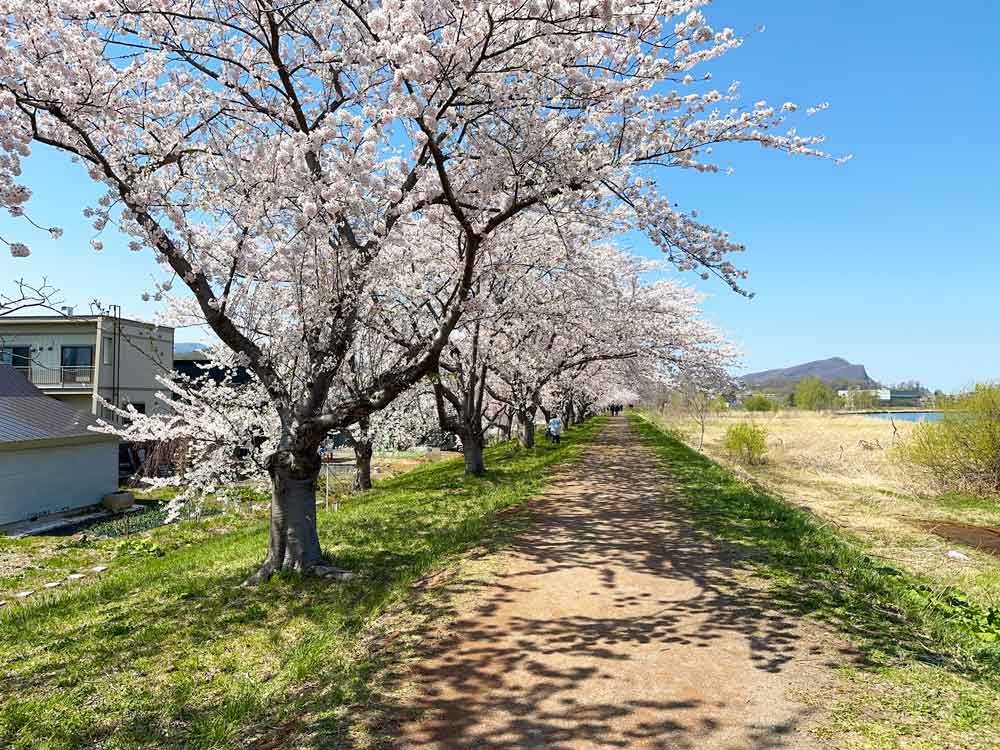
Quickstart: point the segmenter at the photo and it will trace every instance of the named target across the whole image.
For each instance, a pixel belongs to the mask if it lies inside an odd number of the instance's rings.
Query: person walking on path
[[[558,416],[554,416],[548,423],[548,428],[551,442],[554,444],[560,444],[560,439],[562,427],[562,423]]]

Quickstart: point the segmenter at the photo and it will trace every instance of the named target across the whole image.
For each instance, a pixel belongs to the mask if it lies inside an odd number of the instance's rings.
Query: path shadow
[[[389,675],[380,689],[390,693],[408,684],[407,694],[374,706],[363,719],[368,734],[379,737],[381,747],[569,750],[573,748],[798,748],[801,725],[810,711],[799,705],[769,716],[767,710],[746,713],[740,686],[709,684],[714,672],[708,670],[699,686],[698,667],[749,652],[753,672],[776,676],[794,659],[807,654],[820,667],[831,658],[819,648],[801,643],[796,616],[776,606],[765,591],[740,584],[740,556],[693,527],[675,490],[667,485],[657,461],[628,432],[623,420],[617,420],[596,440],[591,458],[519,517],[520,527],[507,550],[512,564],[479,590],[477,604],[469,610],[455,604],[477,585],[461,580],[439,592],[419,610],[420,623],[447,622],[447,632],[420,645],[411,671],[399,668],[405,656],[388,648],[372,661],[372,674]],[[598,582],[580,595],[599,599],[599,607],[562,607],[575,593],[558,592],[559,605],[526,612],[520,604],[542,581],[572,587],[575,575]],[[665,700],[662,683],[676,676],[665,665],[688,676],[696,690]],[[618,691],[624,670],[645,684]],[[635,587],[636,575],[644,581],[665,584]],[[647,672],[641,658],[655,658]],[[335,747],[317,738],[315,747]],[[734,727],[733,716],[749,717]]]

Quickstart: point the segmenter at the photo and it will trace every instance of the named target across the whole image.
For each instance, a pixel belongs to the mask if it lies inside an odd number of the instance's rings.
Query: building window
[[[61,370],[63,383],[91,383],[93,378],[93,361],[94,346],[61,346]]]
[[[0,363],[10,365],[27,378],[30,378],[30,372],[31,350],[29,346],[7,346],[5,347],[0,347]]]
[[[103,365],[109,365],[113,364],[114,352],[114,339],[110,337],[104,337],[102,349],[103,355]]]

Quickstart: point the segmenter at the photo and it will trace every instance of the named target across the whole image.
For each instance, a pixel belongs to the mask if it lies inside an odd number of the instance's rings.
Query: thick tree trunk
[[[271,469],[272,493],[268,554],[261,568],[247,583],[259,583],[267,580],[275,573],[281,571],[306,572],[323,562],[322,554],[317,532],[315,491],[319,467],[318,457],[303,456],[294,462],[298,465],[311,467],[306,476],[294,476],[291,470],[273,460]]]
[[[356,463],[356,473],[354,487],[357,490],[367,490],[372,488],[372,482],[371,461],[373,453],[373,443],[370,441],[354,441],[354,448]]]
[[[484,450],[484,442],[481,432],[473,432],[468,434],[462,435],[465,469],[465,473],[470,475],[481,476],[485,473]]]
[[[522,446],[526,448],[533,448],[535,444],[535,426],[534,413],[529,414],[525,413],[518,416],[521,428],[519,437]]]

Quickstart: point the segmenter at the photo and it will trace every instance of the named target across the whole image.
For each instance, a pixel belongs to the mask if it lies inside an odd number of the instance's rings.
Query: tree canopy
[[[674,269],[716,276],[738,292],[746,274],[729,259],[743,246],[679,205],[665,187],[672,169],[718,172],[712,149],[720,143],[752,143],[774,150],[825,158],[820,137],[802,135],[786,121],[797,105],[741,104],[738,84],[713,89],[705,64],[741,46],[732,28],[714,29],[700,10],[707,2],[399,0],[388,1],[264,0],[0,0],[4,44],[0,49],[0,206],[54,236],[61,230],[30,216],[30,189],[20,181],[22,161],[39,145],[66,153],[105,191],[97,203],[84,209],[97,233],[90,244],[99,252],[109,227],[128,235],[132,250],[148,252],[169,276],[147,292],[160,298],[180,283],[190,294],[174,306],[181,321],[201,320],[255,377],[275,421],[273,445],[265,460],[273,486],[271,546],[258,578],[280,569],[306,570],[321,561],[313,508],[319,446],[328,434],[367,420],[428,376],[448,377],[442,358],[468,311],[484,308],[484,294],[506,288],[491,259],[527,251],[527,261],[505,260],[508,276],[536,266],[525,235],[563,236],[567,254],[582,231],[614,236],[629,228],[646,234]],[[356,368],[364,331],[379,331],[379,354]],[[15,257],[30,255],[28,242],[3,237]],[[571,369],[560,376],[562,387],[575,388]]]

